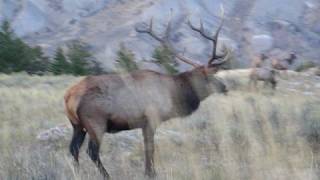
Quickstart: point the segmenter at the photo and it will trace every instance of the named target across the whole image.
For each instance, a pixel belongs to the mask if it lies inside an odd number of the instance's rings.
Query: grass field
[[[155,162],[158,175],[157,179],[184,180],[210,180],[241,179],[245,180],[276,179],[319,179],[320,151],[319,152],[320,134],[320,78],[306,73],[296,73],[290,72],[280,77],[278,89],[274,92],[268,89],[259,89],[253,92],[247,86],[247,70],[224,72],[220,74],[231,90],[228,96],[220,95],[212,95],[201,103],[200,109],[190,116],[183,119],[175,119],[162,124],[156,135],[156,145]],[[63,111],[63,96],[66,89],[72,84],[82,79],[70,76],[30,76],[24,74],[0,75],[0,179],[16,180],[33,179],[37,180],[48,179],[66,180],[73,179],[102,179],[85,152],[86,141],[80,155],[80,170],[79,174],[74,173],[71,156],[68,151],[68,144],[71,137],[71,131],[69,127],[63,136],[45,141],[38,138],[39,133],[62,124],[70,125]],[[113,179],[119,180],[128,179],[144,180],[144,161],[142,137],[139,130],[110,134],[105,134],[101,151],[102,160]]]

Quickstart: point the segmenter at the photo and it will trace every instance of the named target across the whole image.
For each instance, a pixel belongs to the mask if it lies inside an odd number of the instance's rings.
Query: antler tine
[[[208,62],[208,65],[212,64],[214,60],[220,57],[221,56],[217,56],[216,53],[217,49],[218,37],[223,25],[224,21],[224,10],[223,5],[220,6],[221,12],[221,19],[222,19],[220,24],[217,30],[216,31],[215,35],[213,37],[213,44],[212,55]]]
[[[163,37],[167,40],[169,40],[170,36],[171,26],[172,17],[173,11],[174,10],[170,9],[170,16],[166,29],[165,33],[165,37]]]
[[[180,54],[175,51],[174,47],[172,47],[171,43],[167,42],[165,42],[167,43],[162,45],[166,47],[167,47],[174,57],[181,61],[194,67],[198,67],[201,66],[201,65],[197,63],[192,61],[191,59],[187,58]],[[185,49],[184,50],[185,52]]]
[[[225,12],[224,14],[224,9],[223,5],[220,6],[221,12],[221,16],[220,14],[221,18],[221,22],[214,36],[217,41],[217,39],[219,34],[221,30],[224,23],[224,19],[225,21],[224,16]]]
[[[169,41],[171,29],[172,15],[173,10],[171,9],[170,19],[169,19],[165,33],[165,39],[166,39],[165,43],[166,43],[165,45],[178,60],[183,61],[183,62],[195,67],[201,66],[199,64],[192,62],[193,61],[176,52],[173,47]],[[185,47],[184,50],[185,52]]]
[[[153,30],[153,18],[151,18],[150,22],[149,27],[144,29],[140,29],[137,27],[134,29],[139,33],[144,33],[148,34],[153,38],[158,41],[171,52],[174,57],[183,62],[195,67],[199,67],[200,65],[185,57],[176,52],[169,40],[170,39],[169,34],[170,36],[171,26],[171,16],[170,19],[168,23],[166,28],[164,37],[161,37],[157,36]],[[172,11],[171,12],[172,14]]]
[[[200,19],[200,30],[203,32],[205,32],[203,22],[201,17]]]
[[[148,27],[144,29],[141,29],[137,27],[135,27],[135,30],[139,33],[143,33],[148,34],[152,37],[158,41],[162,43],[164,43],[164,40],[162,38],[155,34],[155,32],[153,30],[153,16],[150,20],[150,21],[149,25],[147,25]]]
[[[201,65],[192,61],[192,60],[185,57],[181,55],[177,54],[175,54],[175,57],[181,61],[183,61],[183,62],[188,64],[194,67],[198,67],[201,66]]]
[[[153,29],[153,17],[151,17],[149,27],[149,29],[152,33]]]
[[[188,23],[189,27],[194,31],[198,32],[199,33],[205,38],[211,41],[214,41],[214,39],[208,35],[206,33],[203,26],[202,20],[200,20],[200,28],[198,28],[193,25],[192,24],[189,18]]]
[[[194,31],[198,32],[199,33],[205,38],[211,41],[213,45],[212,50],[212,54],[208,62],[208,66],[209,65],[216,59],[221,57],[217,55],[216,56],[216,51],[217,47],[218,37],[223,25],[224,21],[224,9],[222,5],[221,6],[221,16],[222,20],[216,32],[213,36],[208,35],[205,31],[202,19],[200,19],[200,27],[198,28],[193,25],[192,24],[190,20],[188,20],[188,24],[190,28]]]

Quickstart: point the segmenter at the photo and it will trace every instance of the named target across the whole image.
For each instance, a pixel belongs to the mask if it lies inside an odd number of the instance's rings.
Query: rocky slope
[[[244,1],[234,0],[178,0],[174,1],[166,0],[82,0],[75,1],[68,0],[0,0],[0,20],[5,18],[10,20],[16,33],[33,45],[41,45],[50,55],[56,47],[74,39],[80,39],[89,43],[97,58],[108,66],[112,66],[115,53],[122,41],[137,54],[138,59],[149,58],[152,50],[157,43],[148,37],[137,34],[134,30],[134,26],[153,17],[157,22],[156,28],[160,33],[164,23],[169,19],[171,8],[173,12],[174,31],[171,38],[181,50],[185,48],[188,55],[194,58],[205,60],[209,52],[210,44],[206,42],[195,33],[189,30],[185,23],[188,16],[195,25],[200,17],[204,20],[208,31],[212,30],[219,21],[219,5],[223,3],[226,13],[226,24],[223,30],[221,41],[227,44],[235,49],[241,60],[241,65],[247,65],[249,56],[253,53],[264,51],[296,51],[301,59],[319,61],[320,52],[315,50],[320,47],[319,22],[319,3],[315,0],[304,1],[300,0],[256,0],[248,0]]]

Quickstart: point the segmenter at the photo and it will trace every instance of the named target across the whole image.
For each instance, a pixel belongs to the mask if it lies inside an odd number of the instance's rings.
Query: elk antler
[[[163,37],[160,37],[154,32],[153,27],[153,18],[151,18],[150,21],[149,25],[144,24],[148,27],[142,29],[137,27],[135,27],[135,30],[139,33],[144,33],[148,34],[153,38],[158,41],[171,52],[174,56],[175,57],[181,61],[190,65],[194,67],[198,67],[200,66],[199,64],[194,62],[188,58],[187,58],[180,54],[175,51],[169,40],[170,39],[171,23],[171,18],[169,21],[166,28],[165,33]]]
[[[230,49],[225,46],[223,46],[223,50],[225,51],[223,55],[220,57],[223,57],[223,59],[219,61],[213,61],[213,62],[208,65],[210,66],[215,66],[220,65],[230,60],[232,55],[231,50],[232,49]]]
[[[221,6],[221,19],[222,19],[220,24],[216,32],[213,36],[208,35],[205,30],[203,24],[202,20],[200,18],[200,27],[198,28],[191,24],[190,20],[188,20],[188,24],[190,28],[194,31],[198,32],[201,35],[206,39],[210,40],[213,44],[212,50],[212,54],[208,62],[208,66],[213,65],[220,64],[222,63],[213,63],[213,61],[219,58],[222,58],[223,56],[216,55],[217,46],[218,38],[220,32],[222,28],[224,21],[224,9],[222,5]],[[225,56],[227,55],[226,53]]]

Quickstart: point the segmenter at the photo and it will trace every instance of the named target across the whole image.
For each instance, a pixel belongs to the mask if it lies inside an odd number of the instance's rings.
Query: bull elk
[[[104,133],[115,133],[126,130],[139,129],[141,128],[143,133],[145,154],[145,174],[150,177],[154,177],[156,173],[154,166],[154,137],[156,130],[160,123],[174,117],[181,117],[189,115],[199,107],[200,102],[213,93],[227,93],[226,86],[219,80],[213,76],[217,71],[220,65],[224,63],[229,59],[229,55],[228,51],[222,55],[216,55],[216,51],[218,36],[223,24],[223,14],[220,26],[213,37],[209,35],[204,31],[202,23],[200,28],[196,28],[189,23],[191,28],[213,43],[212,55],[206,65],[200,65],[185,57],[176,51],[171,44],[169,40],[169,34],[171,26],[170,20],[166,28],[165,36],[161,37],[156,34],[153,29],[153,19],[151,18],[150,24],[145,27],[135,28],[138,33],[147,34],[168,48],[177,59],[194,67],[192,70],[175,75],[167,75],[148,70],[139,70],[131,73],[113,74],[86,77],[78,83],[72,86],[65,94],[65,107],[67,116],[73,127],[73,136],[70,145],[70,151],[75,160],[75,164],[78,166],[79,150],[87,133],[89,134],[89,140],[87,152],[89,156],[105,179],[109,179],[109,175],[102,163],[99,156],[99,151]]]

